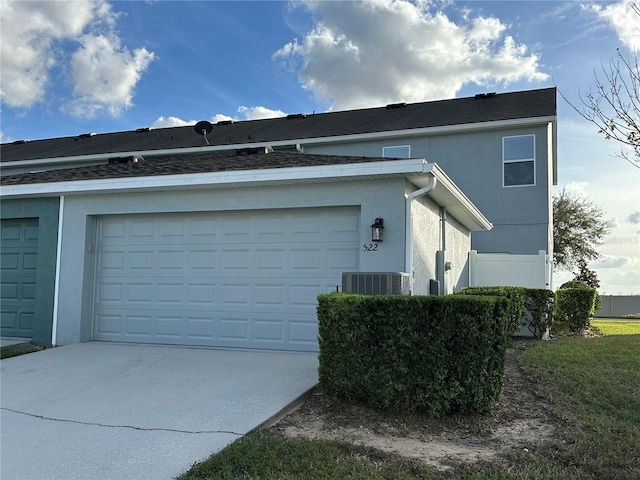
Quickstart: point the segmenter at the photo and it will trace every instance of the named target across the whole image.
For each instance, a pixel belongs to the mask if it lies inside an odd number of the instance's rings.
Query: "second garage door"
[[[93,336],[94,340],[316,351],[317,347],[316,299],[318,294],[333,291],[340,284],[342,271],[358,271],[360,213],[358,208],[332,208],[189,214],[174,214],[101,217],[98,222]]]
[[[38,247],[38,218],[32,219],[4,220],[0,223],[0,233],[2,245],[0,253],[0,282],[1,334],[7,336],[31,338],[33,334],[33,327],[35,303],[37,255]]]

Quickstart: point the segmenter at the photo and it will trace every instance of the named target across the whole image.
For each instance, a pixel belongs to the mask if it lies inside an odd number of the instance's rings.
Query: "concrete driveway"
[[[0,476],[3,480],[78,479],[171,479],[279,413],[317,383],[317,355],[313,354],[104,343],[90,342],[60,347],[2,360],[0,373],[1,441]]]

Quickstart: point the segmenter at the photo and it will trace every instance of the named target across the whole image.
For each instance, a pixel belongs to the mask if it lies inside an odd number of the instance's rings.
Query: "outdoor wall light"
[[[384,228],[383,222],[384,224],[383,218],[378,217],[377,219],[376,217],[374,224],[371,225],[372,233],[372,242],[382,242],[382,231]]]

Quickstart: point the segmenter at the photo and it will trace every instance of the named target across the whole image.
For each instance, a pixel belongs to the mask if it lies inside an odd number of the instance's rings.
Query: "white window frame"
[[[537,179],[536,176],[536,141],[535,134],[527,134],[521,135],[506,136],[502,138],[502,184],[503,188],[527,187],[536,186]],[[522,163],[525,162],[531,162],[533,165],[533,183],[509,185],[505,185],[505,164],[514,163]],[[524,137],[532,137],[533,155],[531,158],[527,157],[505,160],[505,140],[512,138],[521,138]]]
[[[382,157],[391,158],[411,158],[411,146],[409,145],[396,145],[392,146],[386,146],[382,148]],[[398,149],[401,148],[406,148],[407,150],[407,156],[405,157],[399,157],[392,155],[387,155],[386,153],[387,149]]]

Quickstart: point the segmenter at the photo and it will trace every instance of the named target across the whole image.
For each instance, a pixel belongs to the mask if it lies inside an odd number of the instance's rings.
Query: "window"
[[[518,136],[503,137],[503,187],[522,186],[528,186],[535,185],[535,135],[524,135]]]
[[[382,154],[383,157],[398,158],[410,158],[410,145],[404,145],[402,146],[393,146],[383,147]]]

